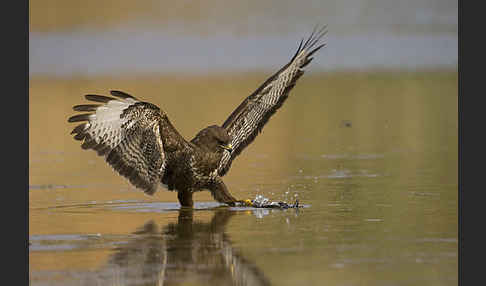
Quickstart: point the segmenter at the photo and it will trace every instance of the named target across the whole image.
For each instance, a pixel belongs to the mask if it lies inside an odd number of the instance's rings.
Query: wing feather
[[[231,114],[222,125],[231,137],[233,149],[232,153],[226,152],[220,162],[218,172],[220,176],[225,175],[229,169],[234,158],[240,154],[255,138],[261,131],[263,127],[274,113],[282,106],[297,81],[304,73],[303,68],[312,61],[312,55],[326,44],[316,45],[326,33],[326,25],[318,30],[316,26],[309,37],[305,42],[302,40],[296,52],[289,62],[273,75],[269,78],[254,92],[243,101]]]
[[[106,161],[120,174],[125,177],[135,186],[142,189],[148,194],[154,194],[163,176],[167,162],[162,137],[160,133],[161,125],[165,123],[166,115],[156,106],[146,102],[142,102],[132,96],[120,91],[111,91],[111,94],[117,98],[98,95],[86,95],[87,100],[105,103],[101,105],[77,105],[72,108],[76,111],[92,111],[92,113],[79,114],[68,118],[69,122],[85,122],[75,127],[71,133],[76,140],[84,140],[81,146],[84,149],[93,149],[101,156],[105,156]]]

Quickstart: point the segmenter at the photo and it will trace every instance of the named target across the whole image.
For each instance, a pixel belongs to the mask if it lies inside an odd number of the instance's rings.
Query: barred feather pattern
[[[303,68],[311,62],[313,58],[311,56],[326,44],[321,44],[316,47],[315,46],[326,33],[326,26],[319,29],[315,28],[305,43],[301,42],[296,52],[290,61],[276,73],[265,81],[259,88],[242,102],[225,121],[222,126],[226,129],[232,140],[233,151],[230,153],[226,151],[219,164],[218,171],[220,176],[225,175],[228,171],[234,158],[240,154],[244,148],[250,144],[261,131],[263,127],[274,113],[279,109],[288,97],[289,93],[295,85],[297,81],[304,73]]]
[[[96,102],[101,102],[101,105],[77,105],[72,108],[77,111],[92,111],[92,113],[76,115],[69,118],[69,122],[87,121],[73,129],[74,139],[83,141],[81,148],[86,149],[93,149],[101,156],[105,156],[106,161],[121,175],[125,177],[135,186],[144,190],[144,192],[151,195],[155,192],[162,177],[166,166],[166,158],[160,132],[160,125],[162,117],[160,109],[156,106],[146,102],[142,102],[127,94],[119,91],[111,91],[111,94],[117,98],[98,95],[86,95],[87,99]]]

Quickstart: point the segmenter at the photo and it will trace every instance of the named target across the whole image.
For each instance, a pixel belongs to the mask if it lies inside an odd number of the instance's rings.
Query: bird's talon
[[[238,202],[242,205],[240,206],[247,206],[251,207],[254,206],[253,202],[249,199],[245,199],[247,200],[241,200]]]

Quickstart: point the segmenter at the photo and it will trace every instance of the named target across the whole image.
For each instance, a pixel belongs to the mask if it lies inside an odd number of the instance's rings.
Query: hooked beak
[[[227,145],[220,145],[220,147],[230,152],[231,153],[233,149],[232,144],[230,143]]]

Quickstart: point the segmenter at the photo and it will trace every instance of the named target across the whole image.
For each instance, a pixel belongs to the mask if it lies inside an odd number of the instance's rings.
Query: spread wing
[[[326,34],[325,26],[318,30],[314,29],[310,36],[305,42],[301,41],[300,45],[292,59],[276,73],[268,79],[254,92],[241,103],[226,120],[222,126],[232,138],[233,152],[226,152],[220,162],[218,170],[219,175],[222,176],[228,171],[234,158],[240,154],[244,148],[252,142],[259,133],[270,118],[282,105],[299,78],[304,74],[303,68],[311,62],[313,58],[310,56],[326,44],[322,44],[315,47],[321,38]]]
[[[93,149],[101,156],[120,174],[128,179],[134,186],[143,189],[145,193],[152,195],[156,190],[165,170],[167,163],[162,137],[161,130],[167,130],[168,120],[166,114],[153,104],[142,102],[132,96],[120,91],[111,91],[111,95],[117,98],[98,95],[85,95],[86,99],[103,104],[76,105],[72,108],[76,111],[86,111],[91,113],[78,114],[69,118],[68,122],[85,122],[75,127],[71,133],[76,140],[84,141],[81,146],[84,149]]]

